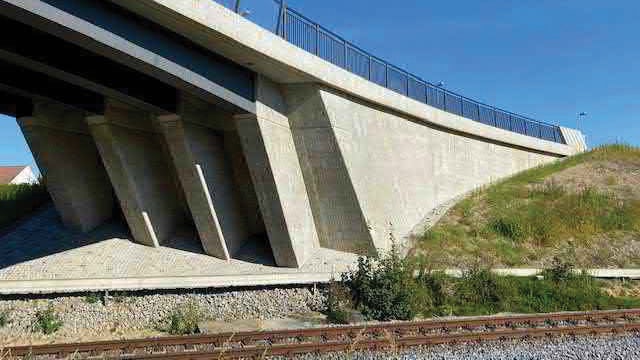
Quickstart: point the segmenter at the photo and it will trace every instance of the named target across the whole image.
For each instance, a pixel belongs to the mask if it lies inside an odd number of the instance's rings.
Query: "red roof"
[[[24,170],[27,166],[0,166],[0,184],[9,184],[18,174]]]

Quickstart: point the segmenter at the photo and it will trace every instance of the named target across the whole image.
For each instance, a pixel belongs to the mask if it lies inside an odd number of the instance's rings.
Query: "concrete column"
[[[249,236],[248,226],[239,197],[234,185],[232,169],[226,158],[223,136],[206,125],[216,110],[205,105],[199,110],[190,108],[189,104],[184,104],[180,115],[172,115],[162,116],[157,119],[177,170],[194,221],[206,253],[229,261],[246,242]]]
[[[19,118],[18,122],[43,176],[55,206],[65,225],[83,231],[90,231],[112,217],[114,204],[113,191],[97,150],[84,121],[84,112],[49,103],[35,103],[33,116]]]
[[[172,236],[177,227],[185,222],[186,218],[171,166],[164,153],[161,136],[153,131],[152,115],[118,104],[108,103],[104,116],[93,116],[86,119],[121,205],[125,217],[135,240],[146,245],[157,247]]]
[[[257,80],[257,115],[236,115],[236,124],[251,175],[256,191],[272,250],[277,264],[284,267],[300,267],[319,245],[315,226],[300,166],[288,120],[285,115],[284,102],[277,85],[260,76]]]

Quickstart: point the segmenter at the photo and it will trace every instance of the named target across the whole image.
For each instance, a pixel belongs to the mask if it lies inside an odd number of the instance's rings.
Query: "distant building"
[[[37,183],[38,179],[30,166],[0,166],[0,185],[13,184],[30,184]]]

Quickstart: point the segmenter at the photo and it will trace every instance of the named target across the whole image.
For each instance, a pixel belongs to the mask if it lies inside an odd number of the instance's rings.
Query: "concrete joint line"
[[[200,164],[195,164],[196,171],[201,187],[204,192],[209,210],[212,215],[217,235],[224,253],[225,259],[226,261],[230,261],[231,259],[221,227],[215,208],[213,204],[213,200],[208,187]]]
[[[153,243],[153,246],[157,248],[159,247],[159,242],[157,238],[156,234],[149,217],[147,212],[142,210],[141,214],[143,218],[148,234],[151,239]]]

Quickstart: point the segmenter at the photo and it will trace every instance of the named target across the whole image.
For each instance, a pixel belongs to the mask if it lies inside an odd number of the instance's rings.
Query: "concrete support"
[[[227,260],[231,259],[245,243],[249,236],[248,226],[233,179],[233,171],[226,157],[222,134],[211,129],[212,120],[215,115],[215,109],[206,105],[183,102],[179,115],[170,115],[158,117],[158,124],[167,143],[192,215],[206,253]]]
[[[143,244],[157,247],[169,238],[179,226],[185,222],[186,218],[178,187],[174,180],[174,172],[164,152],[161,136],[153,131],[152,115],[117,104],[108,103],[104,115],[88,117],[87,121],[121,205],[125,217],[135,240]]]
[[[257,89],[257,115],[244,115],[236,116],[236,123],[253,182],[258,196],[260,207],[271,246],[276,262],[279,266],[292,267],[300,267],[319,244],[308,198],[288,119],[285,115],[285,105],[278,86],[259,76],[256,83]]]
[[[312,85],[292,85],[283,88],[288,107],[288,114],[297,150],[301,160],[302,168],[309,195],[321,246],[337,250],[365,254],[375,253],[375,245],[371,234],[344,157],[344,150],[340,147],[349,146],[352,134],[348,130],[334,127],[329,117],[318,86]],[[353,116],[356,114],[344,114],[344,116]]]
[[[83,231],[90,231],[112,217],[114,204],[113,191],[95,145],[84,122],[84,112],[50,103],[35,103],[33,116],[19,118],[18,122],[47,185],[48,190],[65,225]]]
[[[374,248],[380,251],[389,251],[393,239],[402,251],[407,236],[437,206],[489,183],[529,168],[555,160],[559,157],[485,141],[437,128],[317,84],[299,84],[284,87],[288,113],[309,194],[322,246],[340,250],[358,252]]]

